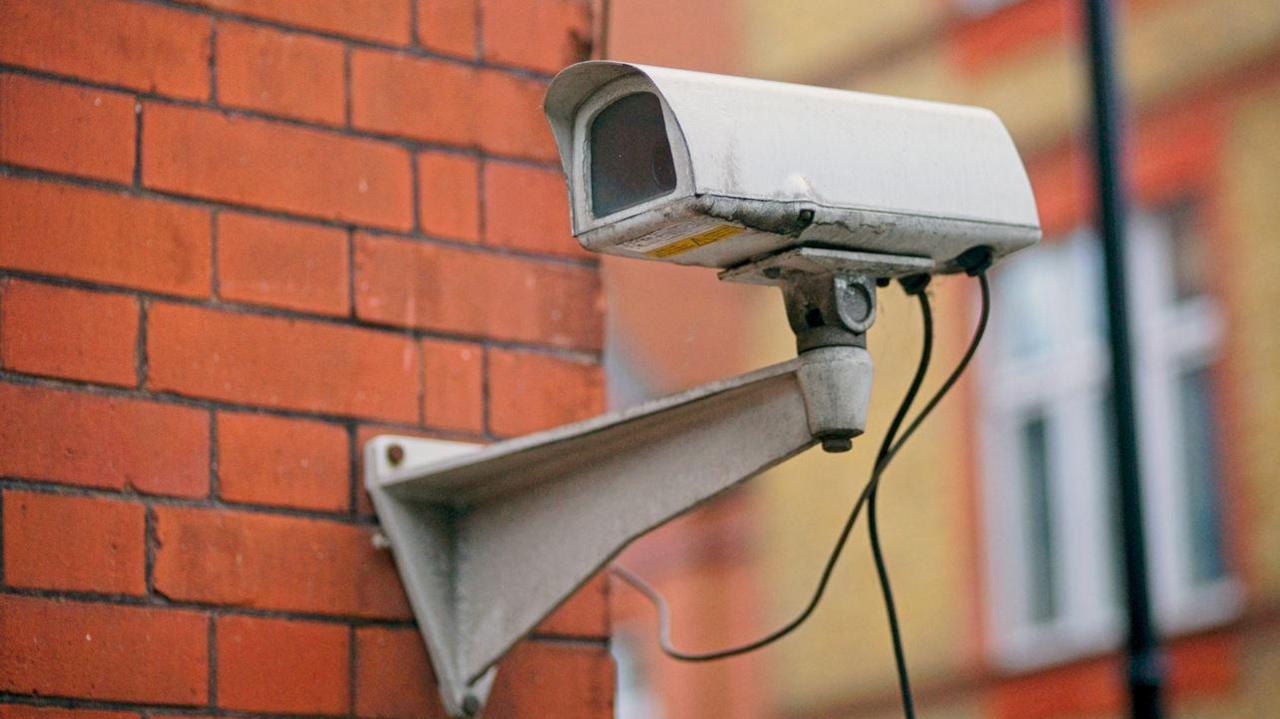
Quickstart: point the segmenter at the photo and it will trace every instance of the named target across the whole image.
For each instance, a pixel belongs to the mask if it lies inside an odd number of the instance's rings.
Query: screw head
[[[867,331],[874,320],[874,291],[869,280],[847,276],[837,276],[834,280],[835,308],[841,323],[851,331],[861,333]]]
[[[389,445],[386,451],[387,460],[392,467],[398,467],[404,459],[405,452],[402,446],[397,444]]]
[[[780,268],[774,267],[767,267],[762,272],[763,276],[769,279],[776,279],[780,277],[781,273]]]
[[[462,708],[464,713],[470,717],[476,716],[479,712],[481,707],[479,699],[474,695],[469,694],[464,698]]]

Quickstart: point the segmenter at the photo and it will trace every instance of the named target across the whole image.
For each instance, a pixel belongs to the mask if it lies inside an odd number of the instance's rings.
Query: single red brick
[[[0,287],[0,363],[7,369],[28,373],[70,378],[102,383],[132,386],[137,383],[135,356],[139,319],[139,306],[135,298],[125,295],[53,286],[11,279]]]
[[[210,213],[177,203],[136,198],[120,194],[46,182],[0,177],[0,265],[13,269],[53,274],[153,291],[207,298],[210,290]]]
[[[22,705],[0,705],[0,719],[138,719],[140,715],[133,712],[107,711],[76,709],[66,709],[58,707],[49,707]]]
[[[485,243],[535,253],[548,253],[581,258],[589,257],[572,236],[565,179],[559,170],[549,170],[504,162],[485,162],[484,171],[485,204],[484,209]]]
[[[211,21],[193,14],[147,4],[117,0],[8,0],[0,5],[0,61],[139,90],[190,99],[208,98]]]
[[[192,611],[53,600],[0,594],[0,653],[0,690],[17,693],[76,697],[88,699],[200,706],[207,701],[208,676],[207,655],[208,620],[204,614]]]
[[[266,514],[172,506],[155,507],[157,548],[153,573],[155,590],[171,599],[227,605],[350,616],[405,619],[410,611],[389,553],[373,547],[372,528],[333,521]]]
[[[555,717],[559,719],[608,719],[613,716],[615,672],[607,647],[582,644],[546,643],[535,640],[521,643],[500,663],[494,688],[485,711],[485,719],[515,719],[521,717]]]
[[[220,412],[217,417],[219,495],[230,501],[292,507],[325,511],[344,511],[349,508],[350,464],[347,432],[342,426],[320,422],[279,418],[266,415]]]
[[[568,636],[582,638],[608,638],[610,634],[608,598],[608,584],[605,574],[601,573],[591,579],[561,605],[535,629],[535,633],[542,635]]]
[[[477,160],[464,155],[440,152],[423,152],[418,157],[418,198],[422,230],[427,234],[476,242],[479,238],[480,205],[479,200],[479,164]]]
[[[135,151],[135,100],[131,95],[7,74],[0,76],[0,126],[5,129],[0,135],[0,161],[29,167],[123,183],[132,182]]]
[[[413,193],[409,154],[391,144],[260,119],[227,116],[214,111],[149,102],[144,105],[142,145],[142,179],[146,186],[171,192],[342,221],[406,230],[411,229]]]
[[[345,625],[239,616],[223,616],[216,620],[217,667],[216,672],[218,705],[226,708],[250,711],[313,714],[344,714],[349,710],[349,629]]]
[[[595,350],[601,343],[601,310],[598,278],[593,268],[535,261],[452,247],[366,235],[356,235],[356,315],[373,321],[481,337]]]
[[[405,44],[409,41],[410,21],[409,0],[180,0],[228,12],[280,22],[284,24],[352,37],[397,44]]]
[[[145,594],[145,508],[137,503],[21,491],[7,491],[3,497],[3,536],[5,580],[10,586],[131,594]]]
[[[401,335],[327,323],[224,312],[200,307],[159,303],[150,307],[147,337],[149,364],[149,388],[232,402],[416,423],[418,416],[419,363],[413,341]]]
[[[344,230],[224,211],[219,213],[217,223],[217,262],[219,281],[219,294],[223,299],[328,315],[345,316],[350,312],[348,236]]]
[[[44,481],[114,489],[130,487],[146,493],[194,497],[204,496],[208,493],[209,433],[209,413],[203,410],[88,393],[0,384],[0,474]]]
[[[422,636],[416,629],[369,626],[356,629],[355,708],[357,716],[372,719],[418,719],[422,717],[444,717],[445,713],[440,701],[435,678],[425,648]]]
[[[228,22],[219,24],[216,43],[217,83],[218,100],[223,105],[253,109],[268,113],[332,124],[342,124],[344,120],[344,49],[342,43],[309,35],[283,32],[260,26]]]
[[[543,109],[543,100],[547,85],[541,81],[495,70],[478,71],[478,82],[468,90],[476,95],[477,110],[470,121],[474,126],[473,132],[480,147],[491,153],[551,161],[558,160],[558,154]]]
[[[603,373],[598,365],[535,353],[492,349],[489,354],[490,429],[496,434],[509,436],[524,434],[587,418],[602,411],[604,404]]]
[[[483,0],[482,11],[485,60],[494,63],[520,66],[552,74],[573,63],[585,59],[591,36],[590,15],[587,3],[582,0]]]
[[[424,377],[424,419],[427,426],[479,433],[483,431],[484,411],[483,380],[483,347],[477,344],[429,339],[422,342]]]
[[[475,144],[475,127],[480,120],[476,103],[476,71],[469,66],[442,60],[418,58],[386,51],[358,48],[352,52],[351,73],[352,124],[357,128],[428,141],[467,146]]]
[[[460,146],[477,146],[492,153],[551,161],[558,157],[541,105],[546,88],[545,82],[496,70],[480,70],[447,61],[418,58],[380,50],[356,49],[352,56],[352,121],[356,127],[377,132]]]
[[[417,0],[417,38],[419,43],[433,51],[469,58],[477,56],[477,8],[475,0]]]

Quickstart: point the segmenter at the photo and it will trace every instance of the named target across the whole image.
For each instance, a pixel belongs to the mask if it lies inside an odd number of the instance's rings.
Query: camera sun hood
[[[996,114],[979,108],[608,61],[590,61],[567,67],[552,82],[544,102],[569,186],[574,233],[586,250],[724,269],[793,247],[810,246],[929,258],[935,272],[955,272],[954,258],[980,244],[991,248],[996,258],[1039,241],[1039,222],[1030,184],[1013,142]],[[592,210],[592,124],[613,102],[645,92],[659,100],[675,173],[674,189],[598,217]]]

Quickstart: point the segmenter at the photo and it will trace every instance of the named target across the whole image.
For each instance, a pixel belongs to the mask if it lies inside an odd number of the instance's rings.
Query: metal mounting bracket
[[[809,351],[798,359],[591,420],[483,447],[397,436],[376,436],[365,447],[366,482],[427,645],[446,710],[454,717],[476,716],[487,698],[498,659],[632,540],[730,487],[810,447],[826,436],[853,437],[864,429],[871,382],[871,362],[865,348],[833,347]]]
[[[721,273],[722,279],[780,285],[800,352],[797,359],[590,420],[485,446],[387,435],[375,437],[365,447],[366,483],[426,643],[446,711],[456,718],[480,714],[493,683],[498,660],[631,541],[736,484],[818,443],[827,451],[845,451],[864,429],[873,373],[864,335],[875,318],[875,278],[929,272],[932,260],[813,248],[797,248]]]
[[[796,336],[798,352],[802,353],[814,348],[838,345],[865,346],[865,334],[875,320],[875,279],[930,272],[934,266],[932,259],[819,248],[799,247],[723,271],[718,276],[723,280],[755,284],[776,285],[782,289],[789,324]]]

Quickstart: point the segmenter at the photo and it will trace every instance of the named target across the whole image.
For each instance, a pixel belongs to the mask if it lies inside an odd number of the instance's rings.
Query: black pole
[[[1125,266],[1126,198],[1122,98],[1116,79],[1111,4],[1110,0],[1086,0],[1089,66],[1093,95],[1092,110],[1096,156],[1098,220],[1103,249],[1113,401],[1112,421],[1117,455],[1117,481],[1123,552],[1128,627],[1127,648],[1127,680],[1130,696],[1131,716],[1137,719],[1159,719],[1163,716],[1162,699],[1165,668],[1153,621],[1144,532],[1142,489]]]

